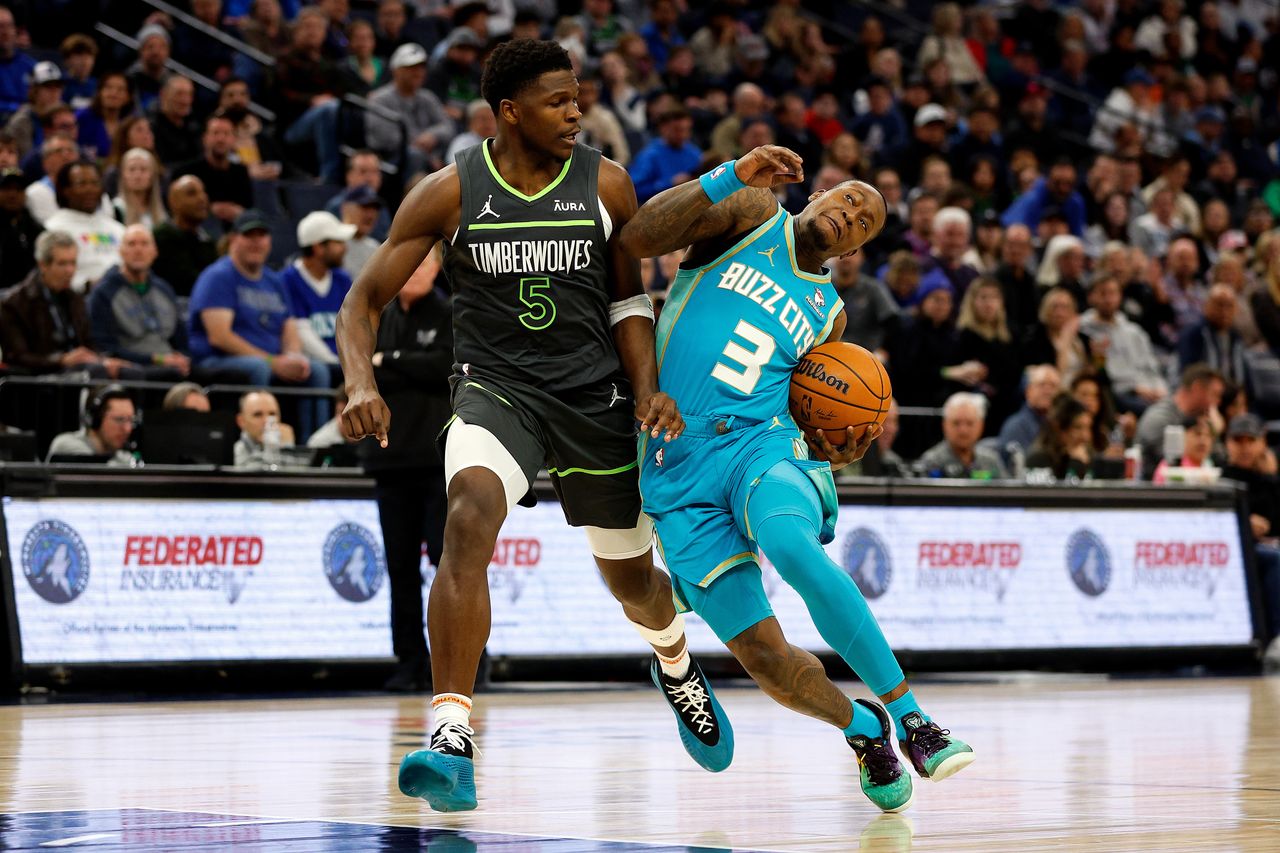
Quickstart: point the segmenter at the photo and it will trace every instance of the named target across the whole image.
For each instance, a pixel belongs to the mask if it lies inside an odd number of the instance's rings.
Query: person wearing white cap
[[[309,358],[329,364],[337,364],[335,333],[337,313],[352,284],[352,277],[343,268],[348,242],[356,233],[356,226],[344,224],[334,215],[326,211],[316,211],[305,216],[297,225],[297,238],[300,249],[299,255],[282,275],[296,318],[301,321],[298,326],[303,352]]]
[[[40,118],[61,101],[63,89],[63,76],[58,64],[48,61],[41,61],[35,65],[29,76],[28,102],[16,111],[5,126],[5,130],[14,137],[18,147],[20,160],[42,144],[43,136],[40,125]]]
[[[439,169],[443,154],[456,132],[456,127],[436,94],[423,88],[427,75],[427,53],[420,44],[409,42],[398,47],[391,56],[392,82],[373,91],[368,98],[371,102],[392,112],[400,118],[398,124],[372,111],[366,117],[366,135],[369,146],[387,159],[395,160],[401,144],[401,127],[406,132],[410,172]]]
[[[913,120],[912,138],[903,145],[887,152],[886,163],[898,172],[904,186],[916,187],[920,183],[921,167],[925,159],[931,155],[947,157],[947,134],[948,110],[937,103],[927,103],[918,109]]]

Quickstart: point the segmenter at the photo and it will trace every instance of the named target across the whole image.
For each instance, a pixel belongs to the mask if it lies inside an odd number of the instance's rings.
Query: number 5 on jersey
[[[544,292],[550,290],[551,285],[549,279],[544,277],[520,279],[519,301],[530,310],[520,314],[518,318],[524,326],[533,331],[544,330],[554,322],[556,317],[556,308],[554,302],[548,294]]]
[[[773,337],[744,320],[739,320],[733,335],[751,344],[754,348],[748,349],[732,339],[726,345],[722,352],[722,357],[740,365],[742,369],[738,370],[718,361],[711,372],[712,377],[725,383],[745,395],[751,394],[761,375],[763,366],[769,362],[776,350],[776,342]]]

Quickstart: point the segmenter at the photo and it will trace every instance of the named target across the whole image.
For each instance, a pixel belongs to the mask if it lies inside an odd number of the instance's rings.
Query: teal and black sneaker
[[[940,781],[960,771],[972,763],[976,756],[972,748],[964,742],[951,736],[949,731],[913,712],[905,716],[902,721],[908,735],[906,739],[900,741],[901,750],[910,760],[921,777],[936,781]]]
[[[893,729],[892,719],[886,710],[876,703],[861,699],[853,700],[872,711],[880,721],[882,733],[880,737],[873,738],[860,734],[845,739],[855,753],[859,765],[861,789],[876,807],[887,813],[901,812],[910,806],[913,800],[913,785],[910,777],[893,749],[891,736]]]
[[[448,720],[437,728],[431,739],[428,749],[414,751],[405,756],[400,765],[398,781],[401,792],[407,796],[425,799],[433,810],[444,812],[473,810],[478,806],[474,778],[474,730],[463,724]]]
[[[662,692],[677,718],[679,735],[686,750],[696,763],[712,772],[719,772],[728,768],[732,761],[734,744],[732,727],[697,662],[690,657],[690,667],[684,678],[678,679],[665,675],[656,656],[651,662],[651,680]]]

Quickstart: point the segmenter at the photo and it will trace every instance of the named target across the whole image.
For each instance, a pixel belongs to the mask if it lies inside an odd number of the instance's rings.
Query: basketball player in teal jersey
[[[658,324],[657,339],[660,386],[680,399],[686,430],[675,445],[641,438],[641,492],[682,609],[698,612],[767,694],[785,706],[840,727],[859,760],[862,791],[884,812],[902,811],[912,801],[912,782],[891,746],[893,733],[921,776],[941,780],[971,763],[974,752],[922,713],[868,605],[852,580],[821,547],[832,540],[837,507],[831,469],[861,458],[880,430],[857,437],[850,426],[844,448],[836,449],[820,431],[809,447],[788,412],[789,380],[799,360],[817,343],[840,340],[846,317],[823,262],[856,251],[884,227],[885,199],[867,183],[851,181],[812,195],[804,211],[793,217],[780,208],[770,187],[803,180],[801,159],[787,148],[764,146],[649,200],[622,230],[623,248],[641,258],[688,248]],[[866,699],[849,700],[826,676],[817,658],[787,642],[764,593],[757,547],[767,554],[782,578],[800,594],[825,641],[838,653],[888,708]]]
[[[483,73],[482,92],[498,118],[497,136],[459,154],[456,164],[426,177],[407,197],[394,221],[388,241],[376,251],[341,307],[337,336],[349,399],[341,421],[348,437],[374,436],[385,446],[390,414],[375,385],[371,361],[380,312],[438,241],[444,243],[444,268],[454,294],[455,364],[452,419],[446,429],[444,456],[449,501],[442,559],[430,592],[427,621],[432,655],[434,728],[427,748],[407,754],[400,767],[399,788],[444,812],[476,808],[473,772],[474,733],[469,723],[475,672],[492,625],[487,570],[502,522],[517,502],[523,502],[539,469],[547,468],[569,524],[584,527],[601,574],[637,630],[656,649],[651,671],[678,720],[680,738],[693,758],[707,770],[722,771],[732,760],[733,734],[700,669],[690,658],[668,578],[652,564],[652,525],[641,511],[637,483],[636,420],[657,445],[679,436],[684,426],[673,399],[658,390],[652,308],[640,281],[638,262],[620,251],[618,233],[636,212],[636,194],[627,172],[592,149],[578,145],[577,85],[568,54],[554,42],[522,40],[496,47]]]

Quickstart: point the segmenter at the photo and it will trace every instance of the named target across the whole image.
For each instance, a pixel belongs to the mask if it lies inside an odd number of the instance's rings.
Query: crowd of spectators
[[[1000,477],[1040,469],[1061,477],[1111,476],[1129,446],[1143,447],[1148,478],[1162,458],[1163,427],[1209,425],[1212,455],[1229,449],[1223,391],[1242,413],[1280,413],[1280,26],[1275,5],[1257,0],[1094,0],[959,4],[895,0],[882,17],[856,4],[718,2],[702,5],[676,0],[476,0],[320,0],[193,0],[178,17],[124,1],[95,4],[103,20],[136,39],[129,49],[67,19],[61,27],[0,12],[0,312],[3,363],[14,372],[328,388],[340,385],[331,327],[336,305],[386,233],[398,202],[413,183],[494,132],[495,114],[478,94],[485,52],[506,37],[553,37],[571,54],[580,82],[581,139],[629,168],[641,201],[763,143],[784,144],[804,156],[806,183],[778,189],[779,203],[796,213],[812,192],[860,177],[884,193],[889,215],[882,235],[856,255],[830,262],[850,316],[845,336],[884,359],[896,391],[893,434],[859,470],[930,476]],[[645,282],[659,306],[679,256],[644,263]],[[301,440],[330,418],[328,399],[296,412]],[[266,61],[210,37],[210,29],[244,42]],[[290,199],[286,183],[315,190]]]

